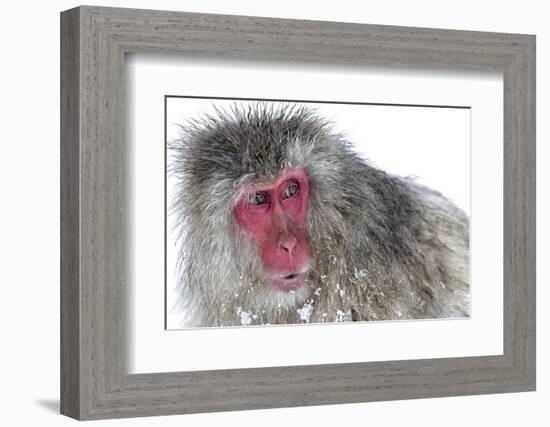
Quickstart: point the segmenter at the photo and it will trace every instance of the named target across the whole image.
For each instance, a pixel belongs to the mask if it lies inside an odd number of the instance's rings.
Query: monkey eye
[[[295,183],[293,183],[286,188],[284,192],[283,197],[285,199],[292,197],[298,193],[298,185]]]
[[[262,205],[267,203],[268,202],[268,198],[265,192],[257,192],[252,194],[251,195],[249,199],[249,204],[254,205]]]

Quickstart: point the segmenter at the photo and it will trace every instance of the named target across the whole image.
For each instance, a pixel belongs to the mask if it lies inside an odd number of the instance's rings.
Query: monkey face
[[[305,282],[309,268],[309,247],[305,232],[305,221],[309,195],[309,189],[307,177],[303,170],[297,169],[285,171],[270,181],[248,185],[243,191],[234,208],[234,212],[237,224],[257,242],[266,278],[269,284],[285,292],[296,290]]]

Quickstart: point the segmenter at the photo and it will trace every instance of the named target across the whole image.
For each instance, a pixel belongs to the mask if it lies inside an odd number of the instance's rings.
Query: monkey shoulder
[[[369,174],[371,180],[365,191],[371,191],[371,202],[363,206],[357,220],[364,223],[355,227],[362,232],[355,234],[355,250],[364,256],[352,255],[354,271],[359,271],[364,277],[358,283],[360,297],[352,312],[354,320],[445,317],[462,317],[469,314],[469,219],[465,212],[438,192],[422,185],[412,179],[397,177],[379,171]]]

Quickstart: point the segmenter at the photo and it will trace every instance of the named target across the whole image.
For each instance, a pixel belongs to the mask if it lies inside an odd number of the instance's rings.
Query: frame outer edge
[[[528,327],[530,331],[530,344],[531,352],[528,362],[528,380],[532,391],[537,391],[536,364],[537,359],[536,298],[536,264],[537,266],[536,257],[537,250],[536,241],[537,237],[536,230],[537,217],[536,202],[536,133],[536,107],[537,103],[536,98],[536,35],[532,35],[528,47],[528,67],[527,77],[529,82],[528,95],[528,127],[529,131],[528,138],[530,142],[530,159],[532,167],[530,171],[531,184],[529,189],[530,193],[530,205],[528,209],[532,210],[531,222],[529,230],[531,234],[530,247],[530,252],[532,265],[530,267],[532,277],[529,283],[530,294],[528,302],[531,309]]]
[[[536,35],[528,36],[523,53],[524,67],[519,77],[525,87],[524,102],[521,106],[524,117],[522,135],[524,141],[519,141],[517,145],[521,145],[522,161],[520,165],[520,172],[523,177],[524,206],[524,230],[522,230],[522,242],[525,246],[523,257],[525,276],[523,303],[525,307],[524,319],[525,325],[525,347],[524,351],[525,363],[525,378],[528,390],[536,392],[536,258]]]
[[[510,381],[514,381],[517,391],[536,391],[536,195],[536,124],[535,120],[536,102],[536,88],[535,77],[536,71],[535,36],[525,36],[524,41],[504,73],[504,93],[505,97],[504,112],[505,119],[504,126],[504,229],[509,231],[504,234],[504,283],[505,287],[504,310],[504,352],[511,363]]]
[[[60,184],[61,188],[60,211],[60,229],[61,233],[60,250],[60,276],[61,280],[60,295],[60,309],[61,313],[60,336],[60,413],[79,420],[81,415],[80,356],[80,259],[80,215],[79,199],[80,161],[79,157],[80,147],[80,10],[76,8],[62,12],[60,16],[61,24],[60,43],[61,49],[60,78],[60,116],[61,120],[60,137]]]

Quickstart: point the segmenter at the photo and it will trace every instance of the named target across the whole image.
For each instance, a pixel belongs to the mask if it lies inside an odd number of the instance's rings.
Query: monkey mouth
[[[309,260],[306,260],[304,264],[296,271],[276,272],[274,271],[266,277],[268,283],[279,290],[286,293],[297,291],[307,280],[311,265]]]
[[[289,274],[277,275],[273,275],[270,279],[270,284],[275,287],[284,292],[289,292],[294,291],[301,287],[304,283],[306,281],[308,269],[303,269],[302,271],[287,273]]]

